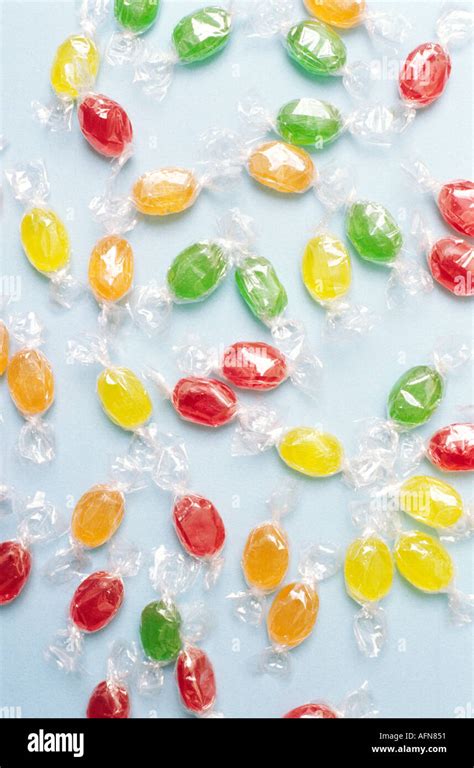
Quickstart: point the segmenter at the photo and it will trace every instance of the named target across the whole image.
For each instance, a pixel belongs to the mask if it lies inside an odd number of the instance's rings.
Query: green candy
[[[271,263],[266,258],[250,256],[246,258],[240,263],[235,272],[236,281],[240,293],[254,315],[263,321],[279,316],[287,306],[287,294],[276,273]]]
[[[329,76],[340,72],[346,63],[347,51],[344,43],[337,33],[321,22],[315,21],[303,21],[292,27],[287,36],[286,41],[287,50],[291,58],[309,74],[319,76]]]
[[[310,98],[303,98],[290,101],[279,110],[276,121],[277,131],[282,138],[289,143],[299,146],[321,148],[333,141],[340,135],[343,127],[343,120],[341,114],[337,108],[327,102]]]
[[[180,634],[181,620],[180,614],[174,604],[162,600],[149,603],[143,610],[141,615],[140,634],[143,649],[146,655],[151,659],[162,662],[170,662],[176,659],[181,649],[182,645]]]
[[[199,10],[183,18],[175,27],[172,34],[173,44],[181,62],[186,63],[200,62],[216,54],[227,44],[231,29],[231,16],[225,9],[210,6]]]
[[[139,34],[143,33],[153,25],[157,16],[160,4],[160,0],[115,0],[114,9],[114,14],[117,21],[122,27],[134,33]]]
[[[406,428],[418,427],[428,421],[437,408],[442,399],[444,392],[444,383],[442,377],[436,369],[430,366],[415,366],[403,374],[393,387],[388,397],[388,415],[397,424]]]
[[[363,259],[376,263],[390,263],[397,257],[403,244],[403,239],[400,229],[391,214],[380,204],[364,201],[358,201],[351,205],[346,217],[346,228],[347,234],[356,251]]]
[[[169,269],[167,275],[168,285],[176,300],[186,302],[199,301],[213,292],[218,286],[227,272],[228,263],[222,250],[217,244],[210,241],[202,241],[194,244],[185,249],[176,256]]]

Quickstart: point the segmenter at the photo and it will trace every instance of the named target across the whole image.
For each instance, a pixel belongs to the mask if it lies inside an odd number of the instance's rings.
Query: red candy
[[[288,374],[286,360],[279,350],[263,342],[239,342],[228,347],[224,352],[222,368],[222,375],[233,384],[238,387],[255,390],[272,390],[285,380]]]
[[[124,109],[116,102],[103,95],[94,94],[86,97],[78,107],[78,117],[81,130],[85,138],[94,149],[106,157],[119,157],[131,142],[133,137],[133,131],[131,123]]]
[[[7,541],[0,544],[0,605],[6,604],[17,598],[27,582],[31,569],[31,554],[18,541]]]
[[[439,98],[444,91],[451,72],[451,62],[448,52],[440,45],[436,43],[426,43],[419,46],[408,55],[403,65],[399,78],[399,88],[402,99],[414,108],[427,106]]]
[[[216,697],[216,685],[213,667],[207,655],[201,650],[194,647],[188,647],[180,652],[176,665],[176,677],[179,691],[184,707],[195,714],[203,714],[213,707]]]
[[[77,628],[87,632],[95,632],[105,627],[114,618],[122,603],[124,595],[123,582],[121,578],[99,570],[87,577],[79,586],[75,592],[70,605],[70,616]]]
[[[441,213],[446,222],[457,231],[470,237],[474,237],[474,183],[467,180],[457,180],[443,185],[439,193],[438,200],[438,206]]]
[[[173,391],[172,398],[173,406],[181,417],[187,420],[204,426],[215,427],[221,426],[229,422],[235,417],[237,410],[237,399],[234,392],[225,384],[214,379],[191,377],[179,379]]]
[[[97,685],[90,697],[86,714],[87,718],[104,719],[125,719],[130,717],[130,704],[128,692],[125,687],[105,681]]]
[[[310,703],[308,704],[302,705],[288,712],[284,717],[286,719],[314,718],[325,719],[337,719],[338,715],[331,709],[324,704]]]
[[[440,469],[444,471],[474,471],[474,424],[470,423],[464,424],[453,424],[445,427],[437,431],[431,438],[428,445],[427,452],[428,457],[431,462]]]
[[[432,276],[436,281],[456,296],[470,296],[474,294],[474,247],[463,239],[452,237],[439,239],[432,247],[428,261]]]
[[[201,496],[189,494],[179,499],[175,504],[173,512],[173,520],[176,532],[182,546],[190,555],[201,558],[208,558],[216,555],[222,550],[225,540],[225,528],[222,519],[214,505],[208,500]]]

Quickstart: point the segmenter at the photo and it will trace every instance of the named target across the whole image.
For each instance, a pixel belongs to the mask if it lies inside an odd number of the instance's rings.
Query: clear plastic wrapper
[[[20,237],[23,249],[30,264],[50,281],[50,295],[55,302],[66,308],[70,308],[81,295],[83,288],[70,272],[71,245],[66,227],[55,211],[47,207],[50,187],[45,167],[41,160],[19,164],[13,169],[4,171],[14,196],[25,208],[20,227]]]
[[[46,497],[44,492],[38,490],[32,497],[22,497],[13,489],[2,485],[1,494],[3,508],[8,502],[8,510],[13,512],[18,516],[19,520],[16,539],[0,542],[0,606],[10,603],[18,597],[25,587],[28,581],[32,566],[32,559],[31,550],[36,544],[45,543],[61,536],[66,527],[66,523],[55,507]]]
[[[362,26],[366,29],[370,37],[377,41],[381,41],[395,47],[404,41],[411,25],[404,16],[393,11],[386,12],[373,10],[367,6],[366,0],[328,0],[304,0],[305,6],[310,15],[331,26],[344,30]]]
[[[138,654],[135,644],[118,640],[113,643],[107,662],[107,674],[105,679],[96,685],[89,699],[85,717],[93,719],[128,719],[131,713],[130,684],[133,680],[138,661]]]
[[[105,55],[108,63],[115,67],[135,62],[139,56],[143,46],[142,36],[154,27],[159,11],[162,0],[114,0],[114,15],[118,28],[113,34],[108,43]]]
[[[78,671],[83,648],[85,635],[97,632],[109,625],[119,610],[124,599],[124,579],[135,576],[140,568],[142,555],[139,549],[133,544],[115,542],[111,545],[108,555],[108,571],[94,571],[79,584],[72,597],[69,608],[69,620],[66,628],[57,632],[52,644],[45,651],[46,658],[51,661],[63,672],[74,672]]]
[[[400,437],[399,448],[399,463],[403,474],[410,473],[417,468],[424,457],[441,472],[465,472],[474,471],[474,423],[454,423],[438,429],[428,440],[414,434],[405,434]]]
[[[55,392],[55,378],[51,364],[40,349],[43,343],[43,327],[38,318],[33,312],[22,315],[12,315],[6,325],[10,341],[16,342],[16,349],[8,351],[6,374],[8,390],[13,403],[25,420],[18,437],[17,448],[22,457],[38,465],[50,462],[55,456],[55,440],[52,428],[43,418],[54,402]]]
[[[297,485],[291,480],[285,480],[275,490],[267,502],[271,517],[253,528],[248,535],[241,558],[241,566],[248,590],[230,594],[228,597],[233,600],[234,614],[243,622],[257,627],[263,620],[265,609],[266,597],[279,588],[286,575],[290,557],[289,540],[281,522],[282,518],[294,509],[297,503]]]
[[[374,700],[369,690],[367,680],[357,690],[350,692],[335,708],[323,701],[314,701],[299,706],[286,713],[283,717],[286,719],[329,719],[352,718],[369,718],[376,717],[378,713]]]
[[[319,610],[319,598],[317,590],[318,583],[328,578],[338,571],[340,566],[340,553],[333,544],[309,545],[301,554],[298,570],[300,578],[281,587],[274,597],[266,617],[266,627],[271,646],[266,649],[261,659],[261,667],[264,672],[276,675],[288,674],[290,662],[290,651],[306,640],[313,632]]]
[[[143,45],[138,48],[135,58],[134,82],[140,83],[145,94],[159,101],[163,100],[171,84],[174,70],[177,65],[191,65],[201,63],[215,57],[229,42],[235,20],[235,8],[229,9],[224,6],[213,5],[201,8],[194,11],[180,20],[173,29],[170,49],[162,52],[151,45]]]

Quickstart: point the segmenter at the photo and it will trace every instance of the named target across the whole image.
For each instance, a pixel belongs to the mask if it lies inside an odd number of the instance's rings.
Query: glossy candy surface
[[[282,314],[286,307],[288,302],[287,294],[277,275],[275,270],[271,263],[263,257],[249,256],[241,261],[235,271],[235,277],[238,289],[241,295],[254,315],[262,321],[269,320]]]
[[[343,459],[343,449],[338,439],[331,434],[322,432],[315,428],[299,427],[285,433],[278,446],[278,451],[282,460],[294,470],[311,477],[322,477],[329,476],[341,471]]]
[[[132,124],[126,112],[118,103],[103,95],[93,94],[86,97],[78,107],[78,118],[81,131],[88,143],[98,152],[107,157],[119,157],[131,143],[133,136]]]
[[[57,49],[51,69],[50,77],[52,89],[60,96],[66,96],[75,100],[83,92],[90,89],[93,85],[97,76],[100,62],[99,52],[93,40],[85,35],[71,35]]]
[[[137,34],[145,33],[154,23],[156,19],[160,5],[160,0],[114,0],[114,14],[117,21],[123,28]]]
[[[258,182],[278,192],[292,194],[305,192],[311,187],[315,178],[315,169],[312,159],[305,150],[280,141],[270,141],[261,145],[252,152],[247,162],[248,173]]]
[[[365,0],[304,0],[305,5],[309,13],[324,22],[332,26],[345,29],[354,27],[363,22],[366,6]]]
[[[125,502],[123,493],[106,485],[95,485],[82,495],[75,506],[72,517],[71,530],[74,539],[87,547],[95,548],[101,546],[111,538],[120,526],[125,512]]]
[[[390,263],[397,257],[404,243],[400,229],[392,216],[386,208],[379,204],[367,201],[357,201],[350,206],[346,216],[346,231],[351,242],[359,256],[368,261],[385,264]]]
[[[319,607],[319,599],[317,593],[310,585],[303,582],[293,582],[283,587],[274,598],[267,616],[267,627],[269,638],[277,647],[286,648],[292,648],[303,642],[311,633],[315,624]]]
[[[286,719],[334,719],[339,717],[332,709],[325,705],[314,703],[309,703],[293,709],[283,716]]]
[[[38,415],[45,413],[53,403],[55,390],[54,375],[50,363],[42,352],[36,349],[25,348],[19,351],[10,358],[7,370],[7,381],[10,395],[18,410],[26,417]]]
[[[68,233],[63,223],[54,211],[38,207],[33,207],[23,216],[20,227],[20,235],[25,254],[34,268],[43,273],[53,273],[68,266],[70,258],[70,245]]]
[[[446,590],[452,582],[454,575],[454,566],[449,554],[439,541],[428,534],[417,531],[410,531],[399,536],[394,551],[395,560],[398,570],[405,579],[416,588],[429,593],[434,593]]]
[[[434,279],[441,285],[456,296],[463,297],[474,295],[474,248],[472,244],[465,240],[453,237],[446,237],[435,242],[431,249],[428,259],[430,271]]]
[[[132,248],[128,241],[116,235],[108,235],[97,242],[92,251],[89,262],[88,277],[90,286],[97,301],[116,302],[127,294],[132,285],[134,270],[134,257]]]
[[[225,529],[223,521],[215,506],[206,498],[193,494],[187,494],[176,501],[173,510],[173,523],[180,542],[184,549],[191,555],[198,558],[208,558],[218,555],[221,551],[225,542]]]
[[[9,333],[7,328],[4,322],[0,320],[0,377],[4,374],[7,368],[9,356]]]
[[[320,149],[335,140],[340,134],[343,128],[343,117],[337,108],[327,102],[311,98],[302,98],[290,101],[279,110],[276,120],[276,128],[279,135],[288,143],[304,147]]]
[[[229,423],[235,416],[237,412],[237,398],[233,391],[225,384],[215,379],[192,377],[187,377],[179,380],[175,386],[172,395],[172,402],[175,409],[182,418],[200,425],[211,427],[217,427]]]
[[[248,536],[242,556],[242,568],[247,584],[254,589],[264,594],[272,592],[280,585],[286,574],[289,562],[289,546],[286,534],[278,524],[273,522],[265,522],[253,529]]]
[[[413,50],[407,57],[402,67],[399,78],[399,88],[402,99],[415,108],[428,106],[440,97],[446,87],[451,71],[451,61],[447,50],[437,43],[424,43]]]
[[[286,46],[291,59],[309,74],[317,76],[328,76],[340,73],[346,63],[347,51],[344,43],[337,33],[329,27],[318,21],[302,21],[291,28],[286,39]]]
[[[422,365],[411,368],[400,377],[391,390],[388,400],[388,415],[398,425],[409,429],[423,424],[428,421],[436,410],[444,395],[444,382],[438,371],[434,367]]]
[[[324,233],[310,240],[307,244],[303,255],[302,266],[302,275],[304,284],[311,296],[318,302],[326,302],[343,297],[349,290],[351,283],[351,264],[349,255],[343,243],[331,234]]]
[[[222,376],[232,384],[238,387],[253,390],[271,390],[280,385],[288,375],[288,370],[286,360],[283,354],[276,348],[263,342],[238,342],[226,348],[223,354],[221,369]]]
[[[427,455],[430,461],[442,471],[474,471],[474,424],[470,423],[463,424],[452,424],[437,431],[430,439],[427,448]]]
[[[197,180],[192,171],[180,168],[169,167],[146,173],[140,177],[134,185],[132,191],[132,198],[136,207],[141,213],[156,216],[163,216],[182,212],[194,203],[200,191],[200,187]]]
[[[140,636],[144,652],[150,659],[165,663],[170,662],[176,659],[181,649],[181,640],[180,636],[181,618],[177,609],[174,604],[168,601],[161,600],[149,603],[141,613]]]
[[[383,598],[390,591],[392,584],[394,567],[391,552],[383,540],[375,536],[366,536],[356,540],[347,548],[344,564],[344,574],[347,591],[353,599],[362,604],[366,603],[377,602]]]
[[[181,700],[185,708],[196,715],[204,714],[213,707],[216,697],[216,684],[213,666],[204,651],[194,647],[188,646],[179,653],[176,666],[176,679]]]
[[[103,409],[112,422],[126,430],[134,430],[146,423],[151,416],[153,408],[151,400],[143,384],[130,369],[122,367],[113,367],[104,369],[97,379],[97,390]]]
[[[441,213],[446,222],[457,231],[470,237],[474,237],[474,182],[466,180],[458,180],[444,184],[438,194],[438,206]]]
[[[70,606],[70,616],[76,627],[87,632],[95,632],[101,630],[110,623],[118,611],[123,601],[124,589],[122,578],[103,571],[98,571],[87,577],[79,586],[74,593]]]
[[[216,243],[209,241],[200,241],[190,246],[179,253],[172,262],[167,274],[168,287],[177,301],[188,302],[198,301],[210,295],[221,283],[228,269],[228,262],[221,247]]]
[[[400,506],[403,511],[415,519],[429,526],[447,528],[455,524],[463,514],[463,502],[458,492],[446,482],[430,476],[414,476],[405,481],[400,488]]]
[[[210,6],[196,11],[182,19],[175,27],[172,34],[173,44],[181,62],[186,63],[200,62],[217,54],[227,44],[231,30],[231,15],[223,8]]]
[[[17,598],[25,586],[29,577],[31,569],[31,556],[28,550],[18,541],[5,541],[0,544],[0,605],[6,604]]]
[[[89,700],[86,715],[87,718],[104,719],[125,719],[130,717],[130,702],[128,692],[124,686],[105,680],[98,684],[93,691]]]

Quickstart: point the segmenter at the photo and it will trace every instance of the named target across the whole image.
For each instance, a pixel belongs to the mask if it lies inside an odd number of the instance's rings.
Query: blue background
[[[273,451],[255,457],[231,458],[232,427],[209,432],[186,424],[153,392],[156,420],[162,430],[182,435],[188,447],[193,489],[213,500],[224,518],[228,534],[223,575],[214,591],[205,595],[198,585],[184,601],[204,597],[215,617],[204,646],[213,660],[218,683],[218,709],[227,716],[276,717],[311,699],[323,699],[334,705],[367,678],[382,716],[470,716],[472,704],[472,630],[451,625],[446,597],[418,593],[396,576],[391,594],[384,602],[390,629],[385,651],[377,661],[359,655],[352,633],[352,619],[357,607],[345,593],[342,573],[320,586],[321,608],[314,636],[293,652],[291,677],[281,680],[254,674],[251,663],[267,645],[264,627],[255,630],[236,621],[225,596],[244,587],[239,560],[248,531],[267,516],[265,500],[288,471]],[[130,236],[136,255],[136,284],[155,278],[162,283],[172,258],[192,241],[215,236],[215,218],[234,205],[254,217],[259,233],[256,251],[272,260],[289,294],[289,315],[302,320],[325,365],[320,394],[314,403],[288,384],[263,399],[283,412],[288,425],[320,423],[341,438],[349,455],[353,450],[356,419],[383,415],[387,393],[400,374],[412,365],[428,362],[438,337],[472,329],[468,304],[436,286],[430,295],[420,297],[401,310],[387,311],[385,292],[389,272],[353,259],[354,277],[350,300],[370,305],[382,318],[371,335],[351,343],[322,342],[324,311],[312,301],[301,283],[299,265],[303,249],[324,211],[312,193],[287,198],[263,189],[244,175],[239,186],[227,192],[203,192],[194,206],[180,217],[141,221]],[[235,108],[240,98],[255,87],[273,110],[292,98],[306,96],[325,98],[347,112],[352,105],[338,78],[313,81],[291,65],[279,40],[247,39],[237,24],[232,41],[220,57],[199,68],[177,67],[167,99],[161,105],[145,97],[131,82],[131,72],[103,64],[96,88],[123,103],[135,125],[135,154],[122,173],[119,186],[126,193],[134,179],[146,170],[169,165],[193,167],[197,160],[199,134],[213,126],[240,129]],[[5,188],[1,239],[4,274],[21,277],[21,299],[14,309],[37,311],[48,330],[45,348],[57,375],[57,401],[48,415],[57,437],[57,459],[48,467],[24,466],[13,451],[22,420],[12,405],[4,382],[1,391],[3,477],[25,494],[42,488],[70,516],[73,504],[90,485],[107,480],[110,459],[126,450],[130,436],[108,422],[95,395],[96,369],[65,365],[65,344],[70,337],[95,327],[97,307],[89,297],[67,314],[48,301],[48,281],[32,270],[22,252],[17,231],[22,211]],[[109,171],[107,162],[88,147],[74,118],[71,134],[50,134],[31,120],[30,101],[50,99],[48,72],[56,46],[78,27],[72,3],[2,2],[2,130],[10,143],[1,160],[7,168],[20,161],[43,158],[50,176],[52,205],[67,222],[73,246],[72,269],[85,282],[89,253],[103,231],[91,221],[87,203],[102,190]],[[126,584],[126,602],[114,623],[102,633],[86,638],[83,675],[67,678],[43,661],[43,651],[57,629],[65,625],[73,583],[51,588],[40,569],[58,544],[35,548],[35,570],[21,598],[1,611],[0,706],[21,707],[22,716],[83,716],[91,689],[105,676],[107,651],[114,638],[138,639],[139,611],[154,597],[145,570]],[[413,189],[398,165],[406,154],[420,154],[439,180],[472,177],[472,47],[454,50],[452,78],[442,100],[422,113],[388,153],[345,135],[314,159],[318,166],[331,159],[355,164],[359,194],[381,202],[404,221],[418,207],[437,236],[448,232],[432,200]],[[133,328],[122,332],[116,359],[139,372],[150,363],[172,382],[179,376],[170,348],[196,329],[210,345],[246,339],[269,340],[267,332],[244,307],[231,275],[205,304],[175,307],[166,332],[150,341]],[[338,477],[322,481],[299,478],[300,505],[285,521],[293,552],[288,577],[296,576],[299,550],[308,542],[331,539],[345,546],[356,536],[347,507],[354,496]],[[129,497],[121,533],[147,550],[162,543],[175,551],[178,546],[170,521],[170,496],[152,488]],[[419,432],[427,437],[444,424],[464,419],[473,394],[469,371],[449,379],[446,397],[432,421]],[[413,27],[402,53],[433,37],[438,3],[387,4],[410,17]],[[184,716],[169,667],[157,702],[133,696],[133,715]],[[196,4],[163,0],[159,18],[148,39],[165,50],[173,27]],[[452,547],[459,588],[472,591],[472,543],[466,540]],[[363,27],[346,35],[350,61],[377,55]],[[396,102],[396,81],[381,82],[379,92],[386,103]],[[468,477],[453,477],[453,483],[468,501],[473,489]],[[16,532],[13,518],[0,522],[5,540]],[[99,32],[103,47],[114,28],[112,18]],[[333,232],[343,234],[342,214],[332,221]],[[105,564],[105,552],[93,553],[94,568]],[[243,403],[256,402],[250,394],[238,393]],[[437,474],[426,462],[422,471]]]

